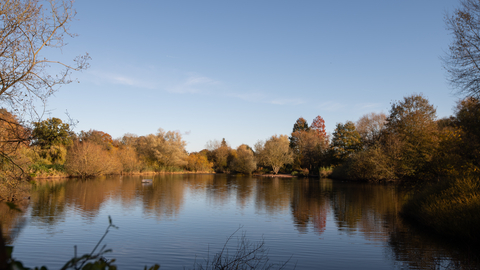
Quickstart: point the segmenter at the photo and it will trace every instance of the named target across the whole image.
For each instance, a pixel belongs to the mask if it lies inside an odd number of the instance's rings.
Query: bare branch
[[[446,57],[442,58],[444,67],[447,71],[449,75],[448,79],[452,87],[456,88],[458,92],[466,95],[476,97],[480,96],[480,0],[461,0],[461,7],[456,10],[453,15],[445,18],[445,22],[453,37],[453,41],[449,48],[449,53]]]
[[[41,100],[44,104],[48,97],[58,90],[59,86],[73,82],[69,77],[72,71],[80,71],[88,68],[89,54],[79,56],[73,60],[73,65],[54,59],[41,58],[41,53],[45,47],[62,49],[66,44],[63,38],[67,35],[74,38],[75,34],[69,33],[69,25],[76,13],[72,6],[72,1],[48,0],[49,4],[46,8],[36,0],[10,0],[0,4],[0,105],[13,111],[24,112],[35,109],[31,106],[34,100]],[[48,64],[59,65],[66,68],[55,76],[50,75]]]

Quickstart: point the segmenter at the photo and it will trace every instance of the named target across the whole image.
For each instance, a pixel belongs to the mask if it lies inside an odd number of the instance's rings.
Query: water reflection
[[[0,203],[0,215],[1,219],[0,221],[1,231],[3,236],[6,243],[9,244],[13,243],[15,239],[26,225],[26,219],[23,214],[26,210],[28,202],[23,202],[16,206],[22,211],[22,212],[11,209],[4,203]]]
[[[330,209],[329,196],[332,190],[332,180],[325,180],[321,182],[317,180],[298,180],[293,182],[293,190],[290,202],[290,206],[295,227],[300,233],[307,233],[308,224],[312,223],[315,232],[320,235],[325,231],[327,219],[327,215]]]
[[[354,184],[350,183],[334,182],[331,200],[337,226],[339,230],[349,234],[360,232],[367,240],[374,241],[386,241],[391,230],[399,220],[398,212],[400,209],[404,195],[400,192],[392,185],[365,184],[365,183]]]
[[[463,246],[446,241],[431,233],[408,225],[400,221],[395,229],[391,230],[388,238],[389,254],[394,260],[403,262],[413,269],[480,269],[480,259],[478,255],[478,251],[467,246]]]
[[[475,251],[466,250],[447,244],[443,241],[420,232],[404,222],[398,214],[405,194],[393,185],[347,183],[329,180],[304,179],[263,178],[222,175],[159,175],[146,177],[153,178],[152,184],[142,184],[143,176],[106,177],[88,180],[72,180],[40,184],[33,191],[29,207],[30,211],[24,205],[25,213],[18,213],[1,204],[2,230],[8,242],[13,242],[25,224],[25,217],[30,218],[33,225],[53,228],[68,217],[69,210],[78,213],[86,220],[91,220],[99,214],[105,205],[114,205],[124,211],[140,209],[145,217],[154,217],[158,220],[181,218],[184,209],[192,199],[198,197],[205,198],[206,207],[221,207],[234,203],[239,210],[253,207],[256,215],[288,217],[292,231],[299,235],[313,234],[317,238],[332,229],[348,237],[362,237],[368,243],[380,245],[385,249],[386,259],[407,267],[417,269],[447,268],[456,269],[473,269],[480,266]],[[310,247],[305,242],[305,249],[313,249],[319,247]],[[345,245],[349,245],[350,241],[345,241]]]
[[[37,186],[32,193],[31,200],[31,215],[32,221],[40,223],[47,226],[54,226],[58,221],[58,220],[63,218],[65,214],[66,203],[65,190],[65,186],[66,180],[55,182],[48,182],[42,183]]]
[[[255,205],[257,212],[264,212],[268,215],[272,216],[280,213],[288,211],[290,203],[290,198],[292,197],[293,185],[293,181],[285,181],[279,178],[260,178],[255,181]]]

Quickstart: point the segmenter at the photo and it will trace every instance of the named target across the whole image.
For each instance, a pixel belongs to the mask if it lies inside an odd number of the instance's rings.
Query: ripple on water
[[[259,179],[221,176],[156,176],[150,187],[141,186],[138,177],[123,177],[121,182],[113,177],[97,181],[67,182],[55,189],[55,194],[43,194],[39,200],[32,199],[30,210],[25,212],[28,225],[18,227],[19,234],[14,240],[14,256],[25,262],[28,267],[46,265],[53,269],[59,268],[73,256],[73,245],[77,245],[79,254],[89,252],[104,233],[111,215],[114,223],[120,229],[111,229],[104,242],[114,252],[107,257],[116,259],[120,269],[137,269],[146,265],[161,264],[163,269],[175,269],[192,268],[195,261],[199,263],[221,249],[230,235],[239,228],[239,232],[231,238],[229,249],[234,251],[238,239],[244,233],[249,241],[254,243],[264,240],[272,264],[290,260],[288,270],[296,264],[298,269],[414,269],[424,264],[426,270],[433,265],[431,261],[452,254],[440,245],[426,240],[401,223],[396,214],[400,201],[394,198],[403,197],[394,190],[381,185],[368,185],[327,181],[292,179]],[[422,254],[425,261],[420,262],[413,254]]]

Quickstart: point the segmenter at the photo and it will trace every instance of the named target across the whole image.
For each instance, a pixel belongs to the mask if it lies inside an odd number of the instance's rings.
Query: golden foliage
[[[122,147],[117,150],[116,149],[116,154],[117,158],[121,164],[122,166],[122,171],[125,172],[129,173],[133,172],[137,172],[141,170],[141,163],[138,158],[137,152],[131,147],[125,146],[127,147]]]
[[[83,178],[112,173],[119,173],[121,170],[121,164],[116,157],[116,155],[106,150],[101,146],[94,143],[86,142],[75,142],[68,152],[67,159],[65,163],[65,167],[68,173],[72,175],[79,176]]]
[[[237,149],[233,159],[230,166],[232,170],[238,172],[247,174],[251,174],[256,168],[256,164],[257,164],[253,151],[246,145],[242,144]]]
[[[213,171],[213,163],[208,161],[208,159],[206,156],[199,153],[190,153],[187,159],[187,166],[186,166],[188,170],[196,172],[209,172]]]
[[[255,150],[260,164],[271,167],[275,174],[286,164],[291,164],[293,161],[293,154],[291,149],[289,146],[289,138],[285,135],[275,135],[270,138],[264,143],[260,140],[255,146]],[[300,142],[297,139],[296,142]]]

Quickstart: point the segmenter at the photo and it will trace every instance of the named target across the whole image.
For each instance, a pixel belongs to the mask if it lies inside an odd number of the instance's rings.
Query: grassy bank
[[[432,229],[437,233],[458,241],[465,241],[475,245],[479,245],[480,235],[480,179],[478,175],[476,176],[467,176],[444,180],[442,182],[431,185],[414,194],[407,202],[402,209],[402,214],[405,218],[428,228]]]

